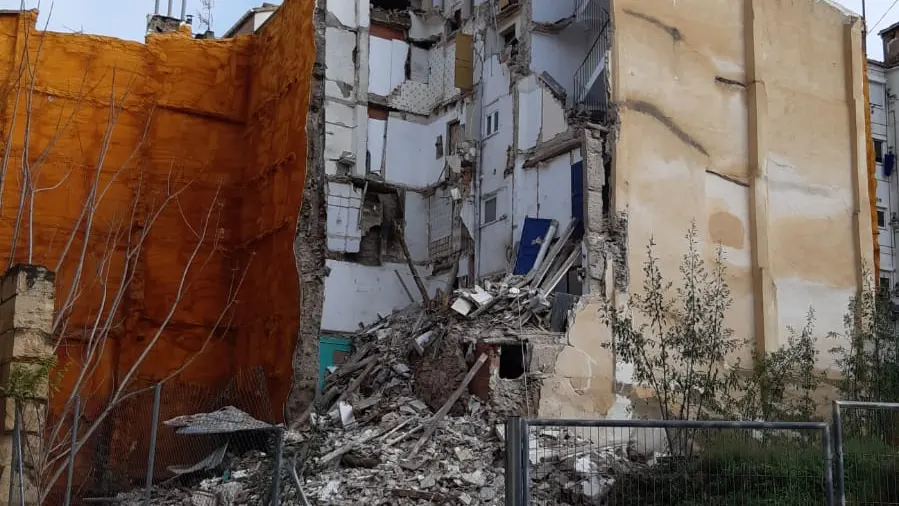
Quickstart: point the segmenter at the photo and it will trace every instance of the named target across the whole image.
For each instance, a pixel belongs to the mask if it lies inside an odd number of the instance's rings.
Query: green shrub
[[[732,505],[755,506],[817,506],[824,504],[825,494],[824,468],[825,463],[818,433],[806,437],[770,437],[761,442],[742,437],[718,437],[713,441],[704,441],[704,448],[692,458],[665,461],[639,471],[619,476],[609,495],[609,504],[615,506],[719,506]],[[899,502],[896,477],[899,472],[899,449],[879,442],[855,440],[844,442],[847,504],[894,504]]]

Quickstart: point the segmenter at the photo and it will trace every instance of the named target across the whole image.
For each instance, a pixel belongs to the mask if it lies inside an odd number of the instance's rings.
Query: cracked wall
[[[734,303],[726,323],[763,350],[773,350],[786,342],[787,326],[801,327],[809,307],[816,309],[821,369],[832,370],[834,363],[826,333],[841,330],[847,302],[862,283],[862,264],[872,264],[871,221],[866,212],[869,206],[863,125],[865,110],[859,21],[829,3],[810,1],[772,3],[754,0],[716,4],[694,1],[649,6],[634,0],[614,1],[613,98],[618,105],[620,125],[613,148],[612,205],[615,213],[627,213],[628,266],[631,291],[640,285],[644,248],[651,237],[655,240],[663,271],[673,278],[685,246],[683,235],[695,219],[708,259],[720,243],[724,249]],[[626,292],[617,291],[616,302],[624,305]]]
[[[684,234],[694,219],[699,229],[704,253],[710,260],[718,243],[724,248],[734,302],[726,323],[761,349],[772,350],[785,342],[788,325],[800,327],[810,306],[816,310],[822,369],[834,368],[826,333],[840,330],[848,298],[860,287],[863,265],[871,262],[871,224],[865,212],[869,205],[864,154],[862,73],[858,20],[830,4],[810,1],[774,4],[752,0],[708,8],[705,1],[648,6],[635,0],[616,0],[613,5],[614,39],[610,71],[617,119],[607,130],[590,126],[579,131],[585,175],[585,257],[589,294],[580,301],[551,376],[544,381],[540,401],[540,416],[627,416],[647,393],[634,385],[628,364],[616,363],[612,352],[601,346],[612,338],[597,317],[602,296],[622,305],[642,281],[642,263],[650,236],[656,241],[664,272],[674,279],[685,247]],[[532,59],[570,42],[537,32],[530,39]],[[534,11],[546,28],[558,29],[565,21],[560,14],[534,0]],[[737,355],[748,361],[749,348]],[[793,29],[799,25],[811,27],[806,32]],[[564,58],[549,64],[564,67]],[[564,74],[562,87],[571,90]]]

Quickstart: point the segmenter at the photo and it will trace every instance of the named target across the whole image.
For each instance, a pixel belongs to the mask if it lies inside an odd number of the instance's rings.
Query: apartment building
[[[566,240],[565,275],[552,289],[581,297],[568,330],[555,339],[569,347],[557,356],[556,375],[544,383],[568,415],[605,413],[620,400],[620,388],[631,383],[626,364],[618,364],[604,344],[611,338],[596,318],[600,299],[623,304],[640,285],[646,244],[653,239],[664,272],[676,278],[686,230],[695,222],[705,253],[724,247],[734,301],[730,324],[762,350],[773,350],[785,341],[788,325],[800,327],[810,306],[817,311],[820,332],[840,331],[846,303],[861,285],[873,251],[870,216],[852,210],[870,208],[864,147],[863,61],[860,18],[831,2],[811,0],[783,3],[749,0],[716,4],[695,0],[650,5],[638,0],[319,0],[325,15],[319,30],[324,42],[323,114],[327,244],[321,336],[339,337],[419,300],[506,273],[527,273],[546,241]],[[822,343],[822,369],[833,367],[829,343]]]
[[[893,71],[881,62],[868,60],[868,81],[870,97],[872,132],[876,162],[876,175],[877,187],[876,194],[878,239],[880,250],[879,280],[881,286],[894,287],[897,280],[895,271],[896,261],[896,235],[899,230],[899,203],[897,181],[895,174],[895,165],[896,127],[894,112],[895,102],[890,97],[890,78]]]

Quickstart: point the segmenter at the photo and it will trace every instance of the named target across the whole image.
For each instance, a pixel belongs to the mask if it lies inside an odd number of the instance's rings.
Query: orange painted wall
[[[242,207],[242,235],[246,250],[255,252],[243,293],[252,294],[255,303],[238,306],[239,336],[235,353],[249,364],[265,364],[272,404],[280,415],[291,386],[293,353],[299,326],[299,286],[293,247],[298,215],[302,201],[306,166],[306,123],[312,68],[315,58],[313,18],[313,0],[288,0],[256,35],[247,134],[251,152],[242,178],[248,187]]]
[[[94,36],[37,32],[34,13],[0,13],[0,156],[10,128],[15,128],[9,172],[0,203],[0,268],[4,268],[11,248],[21,178],[14,176],[25,148],[25,120],[30,117],[28,156],[33,162],[52,141],[54,146],[41,170],[38,186],[60,185],[35,197],[32,262],[54,267],[66,238],[79,216],[103,142],[112,95],[124,104],[112,135],[100,177],[110,188],[98,208],[89,252],[102,257],[106,238],[120,225],[132,224],[131,211],[135,199],[147,209],[160,199],[170,177],[182,183],[192,181],[177,205],[170,205],[153,226],[128,288],[113,341],[104,349],[96,371],[86,387],[88,418],[99,409],[113,384],[124,375],[165,318],[180,281],[181,272],[214,195],[219,191],[218,223],[211,232],[217,239],[217,250],[204,246],[189,278],[190,290],[138,374],[142,383],[166,376],[198,353],[221,310],[233,279],[249,269],[228,332],[220,332],[179,378],[204,385],[218,385],[240,370],[261,365],[265,370],[272,408],[279,417],[290,387],[291,363],[299,319],[297,278],[293,250],[293,238],[302,195],[306,155],[305,121],[314,51],[311,0],[288,0],[258,35],[226,40],[195,40],[184,34],[154,35],[144,44]],[[36,66],[32,113],[25,114],[25,95],[19,96],[17,111],[14,82],[26,46]],[[90,285],[76,303],[73,323],[89,321],[103,294],[100,283]],[[70,392],[82,351],[74,340],[59,352],[65,373],[60,394]],[[63,299],[74,274],[69,257],[58,272],[58,300]],[[117,282],[124,249],[113,256],[109,286]],[[15,261],[29,261],[25,240],[20,236]],[[65,395],[55,395],[50,411],[58,412]],[[89,260],[85,271],[94,280],[97,262]],[[70,126],[60,133],[59,124],[75,110]]]

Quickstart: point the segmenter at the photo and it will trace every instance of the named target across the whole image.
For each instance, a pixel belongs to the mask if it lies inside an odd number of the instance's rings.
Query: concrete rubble
[[[513,380],[499,380],[502,346],[519,346],[523,351],[530,335],[557,335],[549,329],[564,327],[572,296],[551,293],[560,271],[567,271],[580,246],[569,240],[570,225],[551,249],[547,243],[538,266],[525,276],[506,275],[471,288],[437,296],[426,309],[416,305],[389,315],[353,336],[353,351],[344,363],[329,369],[316,405],[286,430],[281,482],[281,504],[380,504],[401,505],[426,504],[498,505],[504,501],[504,422],[509,415],[535,416],[542,374],[527,357],[520,358],[521,375]],[[272,479],[271,456],[257,449],[235,456],[229,448],[216,470],[203,466],[200,471],[152,490],[153,504],[231,505],[264,503]],[[547,442],[539,446],[544,452],[534,461],[538,491],[563,488],[589,503],[613,482],[597,469],[610,469],[609,462],[626,458],[622,452],[563,454]],[[244,430],[270,431],[271,426],[239,417],[231,410],[203,417],[184,416],[167,423],[185,434],[208,433],[210,426]],[[306,502],[301,498],[288,470],[292,464],[298,472]],[[593,448],[592,443],[567,437],[564,448]],[[140,491],[120,496],[121,504],[139,504]],[[559,298],[567,309],[556,311]]]

